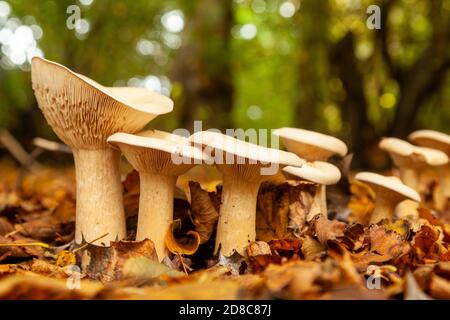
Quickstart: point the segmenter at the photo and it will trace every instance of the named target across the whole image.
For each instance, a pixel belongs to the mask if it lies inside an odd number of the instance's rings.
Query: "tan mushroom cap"
[[[141,172],[151,172],[174,175],[179,175],[197,164],[201,164],[207,161],[212,161],[201,149],[191,146],[188,139],[180,136],[156,130],[143,132],[137,135],[125,133],[116,133],[109,137],[107,141],[112,145],[119,148],[134,167]]]
[[[348,149],[345,143],[335,137],[316,132],[303,129],[285,127],[273,131],[273,134],[281,138],[283,143],[287,150],[296,154],[303,158],[311,161],[320,160],[326,160],[336,154],[342,157],[346,155],[348,151]]]
[[[421,147],[416,146],[411,144],[406,141],[396,138],[389,137],[391,138],[384,138],[379,142],[379,147],[392,155],[395,163],[400,166],[404,165],[427,164],[432,166],[436,166],[443,165],[449,162],[448,156],[442,151],[429,148]]]
[[[355,175],[355,179],[366,183],[373,186],[384,189],[397,194],[406,198],[419,202],[421,201],[419,194],[413,189],[407,186],[401,182],[401,180],[396,177],[388,177],[378,174],[370,172],[361,172]]]
[[[72,71],[60,64],[35,56],[32,60],[32,83],[39,106],[47,120],[57,134],[64,142],[72,147],[80,149],[93,149],[106,146],[106,138],[116,132],[136,132],[140,130],[150,121],[157,116],[172,111],[173,103],[171,99],[143,88],[127,88],[105,87],[86,77]]]
[[[196,145],[208,146],[215,149],[214,156],[219,154],[216,150],[224,152],[223,159],[216,159],[226,164],[227,155],[232,155],[240,158],[234,164],[240,164],[239,160],[243,161],[247,164],[252,164],[252,162],[260,164],[278,164],[286,166],[297,166],[301,167],[305,161],[294,154],[277,149],[263,147],[255,144],[236,139],[232,137],[217,132],[209,131],[201,131],[190,136],[189,140]]]
[[[318,184],[325,185],[330,185],[335,184],[339,181],[341,177],[341,173],[339,169],[335,166],[329,163],[320,161],[315,161],[313,162],[306,162],[302,167],[298,167],[288,166],[282,169],[285,172],[298,177]]]
[[[444,152],[448,155],[450,155],[450,135],[440,132],[432,130],[419,130],[412,133],[408,136],[408,140],[418,145],[435,149],[440,150]]]

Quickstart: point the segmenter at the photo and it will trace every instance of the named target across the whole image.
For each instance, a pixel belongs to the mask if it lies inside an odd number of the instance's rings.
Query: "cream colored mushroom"
[[[80,243],[83,239],[89,242],[102,236],[95,244],[109,245],[110,241],[125,238],[126,232],[119,167],[120,152],[109,147],[106,140],[112,134],[119,131],[133,133],[139,131],[150,121],[158,115],[170,112],[174,103],[168,98],[142,88],[111,88],[105,87],[86,77],[78,74],[57,63],[36,57],[32,61],[32,84],[39,106],[47,121],[62,141],[73,149],[75,164],[77,189],[75,242]]]
[[[348,149],[345,143],[335,137],[312,131],[296,128],[290,128],[287,127],[274,130],[273,134],[281,139],[284,146],[287,150],[310,162],[315,161],[326,161],[331,157],[335,155],[343,157],[347,154]],[[322,183],[320,192],[322,205],[319,207],[323,210],[327,209],[326,200],[326,185]],[[325,216],[327,216],[327,211],[320,211]]]
[[[254,144],[238,140],[216,132],[203,131],[193,134],[189,139],[196,145],[204,147],[204,152],[211,154],[217,167],[223,173],[222,203],[220,209],[220,216],[217,229],[215,251],[226,257],[230,256],[235,252],[245,256],[245,249],[249,243],[255,241],[256,231],[255,227],[256,219],[256,206],[258,190],[261,183],[277,173],[281,167],[291,165],[300,167],[305,162],[294,154],[274,149],[262,147]]]
[[[119,148],[127,159],[140,174],[140,196],[138,222],[136,240],[140,241],[147,238],[153,241],[159,260],[162,261],[168,254],[165,244],[165,238],[173,218],[173,211],[174,191],[177,177],[193,167],[206,161],[212,161],[199,149],[190,145],[189,139],[176,135],[156,130],[140,133],[136,135],[121,133],[116,133],[108,138],[109,143]]]
[[[318,213],[327,212],[327,207],[325,190],[324,186],[335,184],[341,179],[341,173],[337,167],[329,163],[320,161],[315,161],[313,162],[307,162],[301,167],[286,166],[282,171],[299,178],[315,183],[319,185],[313,201],[311,216],[307,218],[309,220]],[[313,209],[317,207],[317,211]]]
[[[327,161],[331,156],[336,155],[343,157],[347,154],[348,148],[344,142],[334,137],[317,132],[296,128],[290,128],[286,127],[274,130],[273,134],[281,138],[283,144],[288,151],[296,154],[303,159],[310,161]]]
[[[375,207],[370,219],[370,223],[373,224],[385,219],[392,219],[394,214],[395,208],[401,201],[409,199],[420,202],[420,196],[415,190],[402,183],[401,180],[396,177],[389,177],[369,172],[361,172],[355,175],[355,179],[363,182],[369,185],[374,191],[376,195]]]
[[[450,135],[441,132],[430,130],[419,130],[410,134],[408,138],[411,142],[421,146],[431,148],[442,151],[450,158]],[[438,167],[439,184],[434,195],[435,206],[437,210],[445,210],[450,200],[450,162]]]
[[[440,166],[446,164],[449,160],[447,156],[444,152],[437,150],[423,147],[419,147],[411,144],[406,141],[396,138],[384,138],[379,142],[379,147],[384,151],[388,152],[394,163],[399,168],[400,174],[400,180],[408,186],[419,192],[420,192],[420,171],[427,166]]]

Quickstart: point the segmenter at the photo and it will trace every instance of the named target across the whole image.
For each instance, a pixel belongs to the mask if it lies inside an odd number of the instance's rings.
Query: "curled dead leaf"
[[[165,239],[165,243],[168,250],[173,253],[176,254],[192,255],[198,250],[201,240],[201,238],[198,232],[191,230],[184,232],[181,229],[181,220],[176,220],[172,222],[172,223],[170,228],[166,235]]]

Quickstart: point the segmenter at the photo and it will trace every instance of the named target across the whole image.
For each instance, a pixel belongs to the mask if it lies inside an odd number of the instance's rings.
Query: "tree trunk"
[[[187,2],[185,10],[186,16],[186,26],[184,42],[178,53],[173,66],[173,79],[181,85],[182,89],[181,99],[177,102],[181,110],[180,124],[183,128],[192,129],[194,120],[207,121],[207,126],[222,129],[231,128],[231,115],[233,104],[233,88],[231,76],[230,56],[230,32],[233,22],[232,1],[210,0],[199,0],[191,3]],[[206,129],[206,121],[203,125],[203,129]]]

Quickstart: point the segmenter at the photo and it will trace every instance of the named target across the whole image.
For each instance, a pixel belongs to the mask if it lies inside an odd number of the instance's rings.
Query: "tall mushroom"
[[[102,236],[95,244],[109,245],[110,241],[125,238],[126,232],[119,167],[119,152],[109,147],[106,140],[112,134],[120,131],[133,133],[139,131],[150,121],[158,115],[170,112],[174,103],[168,98],[142,88],[113,88],[105,87],[86,77],[78,74],[57,63],[36,57],[32,61],[32,84],[39,106],[47,121],[61,140],[72,148],[75,162],[77,190],[75,242],[80,243],[83,239],[89,242]]]
[[[287,127],[274,130],[273,134],[281,139],[284,146],[289,152],[292,152],[304,159],[311,162],[316,161],[326,161],[331,157],[335,155],[343,157],[347,154],[348,149],[345,143],[335,137],[312,131],[296,128]],[[320,193],[322,206],[320,208],[323,210],[327,208],[326,203],[326,185],[322,183]],[[325,216],[327,216],[327,211],[320,212]]]
[[[419,130],[412,133],[407,138],[412,142],[418,145],[435,149],[439,150],[443,152],[450,158],[450,135],[441,132],[430,130]],[[450,200],[450,162],[438,167],[439,179],[439,184],[436,191],[435,202],[435,206],[437,210],[444,210]]]
[[[306,162],[302,167],[298,167],[288,166],[281,170],[287,174],[292,175],[317,184],[319,185],[316,192],[314,199],[314,203],[313,207],[318,208],[320,213],[327,211],[326,195],[322,194],[325,190],[321,187],[324,186],[335,184],[339,181],[341,177],[341,173],[337,167],[329,163],[320,161]]]
[[[415,201],[420,202],[420,196],[415,190],[402,183],[397,177],[389,177],[369,172],[361,172],[355,175],[355,179],[363,182],[369,185],[374,191],[376,195],[375,207],[370,219],[370,223],[373,224],[385,219],[392,219],[396,206],[402,201],[408,199]]]
[[[447,156],[444,152],[437,150],[423,147],[419,147],[411,144],[406,141],[397,138],[393,138],[384,138],[380,141],[379,146],[382,150],[388,152],[394,163],[399,168],[400,174],[400,180],[408,186],[419,192],[420,192],[420,170],[427,166],[440,166],[446,164],[449,160]]]
[[[256,204],[259,187],[261,183],[277,173],[281,167],[289,165],[300,167],[305,162],[294,154],[249,143],[216,132],[202,131],[191,135],[190,140],[196,145],[203,146],[206,153],[211,154],[217,167],[223,173],[222,203],[220,209],[220,214],[217,231],[215,250],[226,257],[231,256],[235,251],[242,255],[246,254],[245,249],[249,243],[255,240],[256,232]]]
[[[108,138],[109,143],[119,148],[127,159],[140,174],[140,194],[138,222],[136,240],[140,241],[147,238],[153,241],[159,260],[163,260],[168,254],[165,244],[165,238],[173,218],[173,205],[175,184],[178,176],[184,173],[196,165],[205,162],[213,162],[201,150],[191,145],[187,138],[164,132],[155,130],[136,134],[116,133]]]

